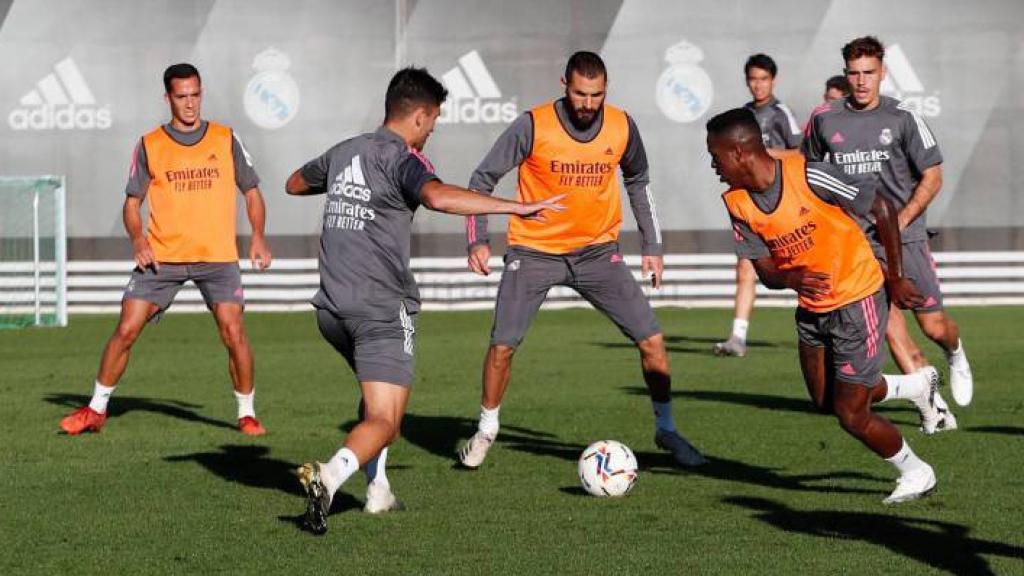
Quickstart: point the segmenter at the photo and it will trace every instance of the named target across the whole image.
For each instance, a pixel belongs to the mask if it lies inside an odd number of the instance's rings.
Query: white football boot
[[[494,442],[495,438],[478,430],[466,443],[460,450],[458,454],[460,463],[467,468],[474,469],[478,468],[483,462],[489,449]]]
[[[894,504],[917,499],[928,495],[935,489],[937,482],[934,471],[930,465],[924,463],[920,468],[900,476],[897,480],[897,487],[888,497],[883,500],[883,504]]]

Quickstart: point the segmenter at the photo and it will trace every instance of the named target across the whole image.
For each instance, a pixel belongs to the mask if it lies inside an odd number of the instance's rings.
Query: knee
[[[492,345],[488,354],[488,363],[493,367],[502,369],[508,367],[511,363],[515,353],[516,349],[513,347],[505,345]]]
[[[860,408],[853,408],[840,403],[837,403],[834,407],[835,414],[842,428],[851,434],[858,436],[862,436],[866,430],[870,417],[866,407]]]
[[[246,340],[244,325],[240,322],[226,322],[221,325],[219,329],[222,342],[230,349],[234,349],[245,344]]]
[[[932,341],[943,341],[949,338],[949,333],[953,327],[952,321],[947,320],[945,316],[923,322],[920,326],[923,333]]]
[[[122,322],[120,322],[115,330],[113,338],[122,346],[126,348],[132,346],[141,333],[143,326]]]
[[[642,356],[646,359],[664,359],[667,357],[663,335],[658,333],[643,340],[637,343],[638,348]]]

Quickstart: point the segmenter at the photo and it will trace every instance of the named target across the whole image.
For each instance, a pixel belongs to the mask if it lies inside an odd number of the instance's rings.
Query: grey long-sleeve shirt
[[[664,251],[661,232],[657,217],[656,208],[649,185],[649,168],[643,143],[636,125],[628,115],[628,141],[620,161],[620,165],[630,204],[642,238],[642,255],[661,255]],[[473,173],[468,188],[491,195],[499,180],[511,170],[520,166],[531,153],[534,136],[534,128],[531,114],[527,112],[518,117],[498,139]],[[555,102],[555,108],[562,125],[573,139],[583,142],[591,141],[597,136],[603,126],[603,109],[588,130],[578,130],[569,119],[565,98]],[[473,235],[467,238],[470,247],[478,244],[489,243],[487,216],[471,216]]]

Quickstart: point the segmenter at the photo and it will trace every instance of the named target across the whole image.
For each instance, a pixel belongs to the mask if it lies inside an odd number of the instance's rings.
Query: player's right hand
[[[831,291],[831,283],[830,276],[826,273],[810,271],[803,268],[800,268],[789,271],[787,284],[801,296],[814,300],[820,300],[827,296]]]
[[[468,259],[468,265],[471,271],[484,276],[489,275],[491,271],[488,263],[491,253],[489,245],[485,244],[476,244],[470,248]]]
[[[891,301],[896,304],[899,309],[913,309],[918,308],[924,305],[925,299],[910,279],[903,277],[899,277],[892,279],[887,279],[886,286]]]
[[[141,237],[131,243],[133,244],[134,259],[137,267],[141,270],[151,266],[155,271],[159,271],[159,265],[151,248],[146,237]]]
[[[520,204],[516,212],[517,215],[527,219],[541,222],[545,221],[544,210],[550,210],[558,212],[565,210],[565,206],[558,202],[567,196],[566,194],[561,194],[539,202],[525,204]]]

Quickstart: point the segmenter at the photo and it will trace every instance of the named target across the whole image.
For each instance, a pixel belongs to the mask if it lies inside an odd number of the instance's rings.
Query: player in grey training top
[[[363,464],[368,480],[366,511],[374,514],[402,508],[392,493],[384,471],[388,445],[397,437],[413,380],[415,319],[420,304],[416,284],[409,266],[411,226],[414,212],[421,204],[430,209],[455,214],[500,213],[539,219],[541,210],[561,210],[557,197],[533,205],[503,200],[442,183],[421,151],[434,127],[447,91],[425,69],[405,68],[394,75],[387,89],[384,124],[375,131],[341,142],[291,175],[285,189],[292,195],[325,194],[319,261],[321,286],[313,301],[321,334],[349,363],[361,385],[360,423],[351,431],[340,450],[326,463],[307,463],[298,470],[307,495],[306,526],[316,534],[324,533],[333,493]]]
[[[951,386],[954,400],[962,406],[970,402],[973,389],[971,370],[959,338],[958,326],[942,308],[942,297],[932,258],[927,244],[926,209],[942,185],[942,156],[934,135],[920,115],[910,107],[892,98],[880,95],[880,85],[885,76],[884,47],[876,38],[868,36],[853,40],[843,48],[843,55],[852,92],[850,98],[828,102],[815,110],[808,125],[803,151],[809,161],[826,161],[838,166],[848,175],[871,175],[878,179],[880,192],[886,195],[899,210],[898,220],[902,234],[904,266],[907,274],[926,298],[923,306],[914,310],[915,317],[923,332],[943,349],[949,362]],[[909,373],[926,367],[928,362],[907,331],[901,313],[893,309],[888,326],[887,337],[893,356],[903,371]]]
[[[752,111],[761,131],[762,140],[769,154],[777,158],[797,153],[801,142],[801,131],[791,111],[773,95],[778,70],[775,61],[766,54],[758,53],[749,57],[744,66],[745,82],[753,100],[744,105]],[[751,260],[739,257],[736,266],[736,289],[732,330],[728,340],[714,344],[713,351],[720,356],[745,356],[747,332],[756,296],[757,277]]]

